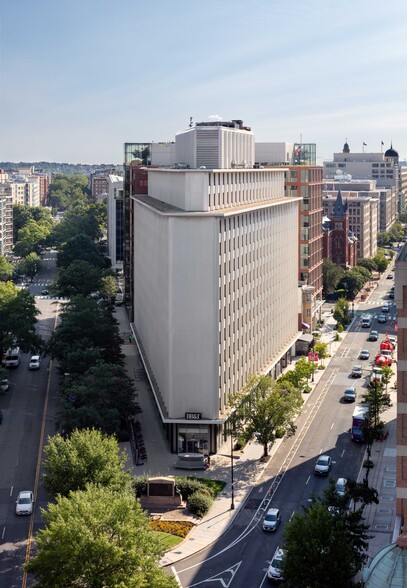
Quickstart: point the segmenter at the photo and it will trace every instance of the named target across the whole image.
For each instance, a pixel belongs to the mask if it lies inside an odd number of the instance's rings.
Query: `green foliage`
[[[87,296],[91,293],[98,290],[101,285],[101,278],[100,270],[86,261],[76,260],[71,263],[68,267],[60,269],[51,289],[61,295],[74,296],[78,295]]]
[[[212,497],[212,493],[211,488],[204,484],[203,481],[195,478],[187,477],[176,477],[175,480],[177,489],[178,489],[184,501],[188,500],[192,494],[197,493],[205,494]]]
[[[213,500],[210,493],[205,493],[200,490],[190,495],[188,499],[188,507],[191,512],[192,513],[199,517],[203,517],[209,510],[213,504]]]
[[[369,409],[367,427],[373,429],[375,434],[380,426],[380,415],[388,409],[392,407],[392,403],[389,394],[388,395],[381,384],[375,382],[375,385],[368,388],[364,394],[362,394],[362,399],[361,403],[368,405]]]
[[[36,553],[26,567],[27,571],[33,573],[40,588],[58,588],[72,586],[104,586],[134,588],[145,586],[153,586],[159,588],[176,587],[176,582],[159,567],[159,559],[163,552],[162,546],[156,535],[151,532],[147,515],[143,512],[137,500],[129,493],[119,493],[111,489],[89,485],[86,490],[73,492],[67,497],[57,496],[55,503],[50,503],[47,510],[42,510],[45,527],[36,534]]]
[[[34,221],[42,226],[47,226],[51,230],[54,222],[49,209],[41,206],[39,207],[34,207],[23,205],[17,205],[13,205],[13,242],[17,243],[19,230],[24,228],[29,221]]]
[[[332,294],[336,289],[345,272],[345,270],[328,259],[323,259],[323,289],[324,295]]]
[[[57,255],[57,266],[60,268],[67,268],[72,263],[79,260],[85,261],[97,268],[101,268],[104,267],[104,261],[103,256],[99,253],[99,249],[92,239],[87,234],[77,234],[64,243]]]
[[[391,368],[390,366],[382,366],[382,382],[386,387],[386,392],[387,390],[388,385],[390,382],[391,378],[394,374],[394,372]]]
[[[0,281],[6,281],[10,280],[14,272],[14,268],[12,264],[3,256],[0,256]]]
[[[357,267],[363,267],[368,271],[370,275],[374,272],[377,271],[377,265],[374,259],[368,258],[362,258],[357,261]]]
[[[62,373],[84,373],[92,364],[88,363],[92,358],[94,365],[100,358],[106,363],[123,365],[123,355],[121,349],[122,341],[119,334],[118,323],[109,309],[91,299],[78,296],[71,299],[64,307],[61,313],[60,322],[48,342],[47,349],[52,357],[58,359]],[[78,362],[82,353],[85,358],[86,362]]]
[[[259,376],[249,376],[247,384],[244,390],[230,396],[231,416],[229,420],[230,427],[234,432],[234,438],[243,435],[247,438],[252,438],[256,434],[259,443],[263,444],[264,457],[268,456],[268,445],[274,443],[277,429],[283,429],[287,435],[292,435],[295,431],[294,418],[299,414],[303,402],[300,390],[296,388],[289,382],[284,380],[279,382],[272,380],[270,376],[261,375]]]
[[[314,353],[318,353],[319,359],[321,362],[321,366],[323,366],[323,360],[329,357],[328,348],[328,343],[321,341],[318,342],[314,344]]]
[[[338,325],[342,325],[342,327],[346,326],[350,321],[350,317],[349,304],[344,298],[339,298],[336,303],[334,309],[333,317],[337,321]]]
[[[113,299],[118,290],[116,279],[113,275],[107,275],[102,278],[102,282],[100,290],[103,296],[109,300]]]
[[[362,267],[355,267],[346,271],[346,272],[342,279],[341,278],[340,286],[344,288],[346,292],[348,297],[354,298],[358,292],[362,289],[365,283],[369,280],[370,274],[366,268]]]
[[[52,181],[49,186],[48,193],[48,201],[51,207],[60,210],[64,210],[77,204],[90,202],[90,196],[89,181],[87,177],[83,175],[77,175],[55,174]]]
[[[18,232],[17,239],[14,246],[14,253],[19,256],[25,257],[33,252],[40,253],[41,249],[47,241],[47,239],[51,232],[51,225],[46,221],[37,221],[30,219]]]
[[[138,498],[147,493],[147,488],[149,476],[148,474],[142,474],[132,478],[132,483],[133,489],[135,494]]]
[[[343,324],[339,323],[337,327],[337,333],[341,333],[344,332],[344,328]]]
[[[115,365],[111,363],[98,362],[95,366],[89,368],[83,375],[68,377],[68,383],[64,386],[63,396],[65,400],[62,404],[59,416],[59,421],[65,434],[77,429],[94,428],[99,429],[110,435],[114,434],[121,440],[126,439],[128,434],[128,419],[141,412],[139,407],[134,400],[134,387],[132,382],[121,365]]]
[[[35,299],[27,289],[19,289],[11,282],[0,282],[0,357],[5,350],[14,344],[18,345],[23,352],[36,351],[42,350],[43,345],[43,341],[37,333],[35,328],[37,321],[37,317],[40,313],[35,304]]]
[[[108,436],[95,429],[85,429],[80,431],[75,429],[71,435],[65,438],[58,434],[48,438],[48,442],[44,449],[43,474],[43,482],[47,491],[54,497],[59,494],[67,497],[70,491],[84,490],[88,483],[109,488],[116,491],[123,491],[130,488],[131,482],[130,475],[125,471],[126,457],[125,453],[120,452],[117,440],[112,436]]]
[[[294,365],[293,369],[286,371],[278,380],[278,382],[289,381],[296,389],[303,390],[312,374],[316,369],[314,362],[309,362],[303,355]]]
[[[378,272],[382,273],[387,270],[388,262],[389,264],[388,259],[381,253],[379,253],[375,255],[373,259],[376,264]]]
[[[324,502],[317,499],[302,513],[296,512],[284,528],[284,547],[286,551],[283,567],[283,573],[288,585],[298,588],[324,588],[328,586],[332,588],[345,588],[353,585],[352,579],[360,569],[367,558],[366,550],[368,546],[367,526],[363,524],[362,511],[346,512],[343,507],[338,509],[338,514],[331,513]]]
[[[42,264],[40,256],[37,253],[33,252],[28,254],[26,258],[21,261],[18,266],[19,271],[32,279],[41,269]]]
[[[107,220],[107,208],[105,203],[93,203],[91,204],[78,204],[66,211],[62,220],[55,227],[52,234],[52,243],[57,247],[62,245],[72,238],[79,234],[87,235],[93,242],[100,238],[100,231],[105,227]]]

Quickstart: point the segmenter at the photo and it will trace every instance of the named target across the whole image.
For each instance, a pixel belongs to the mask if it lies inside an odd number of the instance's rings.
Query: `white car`
[[[270,563],[267,571],[267,575],[268,579],[278,581],[283,581],[284,579],[282,575],[283,562],[284,556],[284,550],[278,546]]]
[[[331,457],[328,455],[321,455],[318,459],[315,465],[314,472],[315,474],[320,475],[328,475],[331,468],[332,462]]]
[[[347,479],[345,478],[338,478],[338,479],[335,486],[336,491],[339,496],[344,496],[346,492],[347,488]]]
[[[34,355],[33,357],[32,355],[29,365],[29,369],[32,370],[36,370],[40,369],[40,356],[38,355]]]
[[[0,389],[5,392],[9,389],[9,383],[7,379],[4,379],[0,381]]]
[[[33,493],[30,491],[21,491],[17,498],[15,511],[17,515],[30,515],[33,511],[33,506],[34,502]]]
[[[273,532],[277,530],[279,526],[281,521],[281,517],[279,509],[275,508],[270,508],[267,512],[265,517],[263,521],[263,530],[266,531]]]

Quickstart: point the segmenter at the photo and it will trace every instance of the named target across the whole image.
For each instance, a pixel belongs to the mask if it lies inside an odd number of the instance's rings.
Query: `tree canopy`
[[[30,219],[18,232],[18,236],[14,246],[14,251],[16,255],[25,257],[32,252],[40,253],[42,247],[51,233],[51,225],[46,221],[37,221]]]
[[[48,193],[48,202],[53,209],[64,210],[78,203],[86,203],[90,201],[89,179],[85,176],[80,174],[73,175],[61,174],[55,174],[52,181],[49,186]]]
[[[84,373],[78,370],[70,354],[76,352],[82,353],[86,351],[91,352],[96,359],[102,359],[104,362],[123,365],[123,355],[121,349],[122,341],[119,334],[118,323],[110,310],[103,305],[92,299],[76,296],[71,299],[64,307],[61,313],[60,321],[49,341],[47,347],[48,351],[52,357],[58,359],[62,373]],[[87,363],[86,370],[91,366]]]
[[[74,296],[79,295],[86,296],[95,291],[99,290],[102,278],[100,270],[89,262],[78,259],[72,262],[65,268],[60,269],[50,289],[61,295]]]
[[[301,410],[302,402],[301,391],[297,389],[289,382],[285,380],[278,382],[274,381],[270,376],[261,375],[259,376],[250,376],[244,390],[230,396],[230,405],[232,409],[229,425],[236,437],[241,436],[251,439],[255,434],[259,443],[263,444],[264,457],[268,457],[268,446],[274,444],[276,437],[276,433],[281,432],[292,435],[295,431],[294,420]]]
[[[343,588],[353,586],[353,577],[360,569],[367,558],[366,550],[368,546],[367,526],[363,523],[362,510],[348,511],[343,507],[343,501],[329,510],[325,502],[317,499],[301,513],[296,511],[284,529],[284,543],[285,555],[283,567],[283,575],[289,587],[302,588],[324,588],[328,586],[332,588]]]
[[[42,263],[41,258],[37,253],[31,252],[23,260],[19,262],[18,267],[19,272],[31,278],[32,278],[40,271]]]
[[[79,260],[85,261],[95,267],[100,268],[104,267],[104,259],[94,241],[87,234],[77,234],[64,243],[57,255],[57,266],[60,268],[67,268],[72,263]]]
[[[3,256],[0,256],[0,281],[8,281],[12,277],[14,272],[14,268],[12,264]]]
[[[36,553],[26,567],[28,571],[34,574],[38,585],[42,588],[58,588],[72,586],[80,586],[84,588],[142,588],[149,586],[156,588],[176,587],[176,582],[159,567],[159,559],[163,551],[159,541],[149,528],[149,522],[138,501],[129,493],[120,493],[109,488],[89,485],[86,489],[70,493],[69,497],[57,496],[55,503],[50,503],[47,510],[40,509],[46,526],[36,534]]]
[[[106,435],[97,429],[84,429],[80,431],[75,429],[67,439],[58,434],[49,438],[44,450],[43,473],[43,482],[47,491],[54,497],[58,494],[66,496],[72,491],[85,490],[88,483],[113,489],[119,491],[130,489],[131,477],[124,469],[126,461],[126,455],[119,451],[118,443],[115,437]]]
[[[64,400],[59,417],[59,421],[64,434],[70,434],[74,429],[97,428],[108,434],[114,434],[120,439],[126,438],[127,432],[128,420],[141,411],[134,398],[134,384],[126,374],[123,366],[99,362],[80,376],[70,375],[63,391]]]
[[[41,349],[43,345],[43,341],[36,331],[35,326],[37,321],[37,317],[40,313],[35,304],[35,299],[26,288],[19,289],[10,281],[8,282],[0,282],[0,357],[11,345],[18,345],[24,352],[37,351]]]
[[[323,259],[323,286],[324,294],[327,295],[333,293],[336,289],[340,281],[345,274],[345,270],[328,259]]]
[[[56,246],[60,246],[66,242],[71,238],[79,234],[86,234],[93,242],[100,238],[100,233],[105,227],[107,220],[107,207],[105,202],[99,202],[98,203],[86,204],[79,203],[66,211],[62,220],[54,228],[52,236],[52,241]]]
[[[34,221],[41,224],[48,225],[49,229],[51,229],[53,225],[53,221],[50,210],[41,206],[39,207],[34,207],[16,204],[17,205],[13,205],[13,239],[15,243],[17,243],[19,230],[25,227],[29,221]]]

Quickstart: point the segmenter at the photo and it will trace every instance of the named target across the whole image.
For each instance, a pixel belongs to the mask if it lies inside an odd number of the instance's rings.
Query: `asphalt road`
[[[48,436],[55,434],[55,423],[57,392],[57,374],[48,357],[42,358],[40,370],[32,371],[28,369],[30,354],[22,354],[20,365],[9,370],[10,387],[4,396],[0,397],[0,407],[3,413],[3,421],[0,427],[1,466],[0,473],[0,588],[26,587],[30,585],[23,571],[23,564],[31,547],[31,538],[41,524],[40,508],[46,506],[48,499],[39,481],[40,472],[39,467],[43,442]],[[55,253],[46,253],[44,257],[43,268],[34,282],[26,285],[36,297],[37,305],[40,311],[38,326],[38,331],[46,340],[50,336],[54,328],[60,306],[58,302],[42,296],[40,291],[52,281],[55,271]],[[33,490],[36,495],[33,516],[15,516],[15,501],[20,490]]]
[[[265,573],[277,546],[283,545],[283,525],[315,495],[320,495],[323,489],[328,486],[328,479],[314,476],[314,464],[319,454],[329,454],[333,461],[331,476],[335,479],[342,477],[356,479],[363,460],[364,446],[351,443],[349,429],[355,404],[343,402],[343,392],[349,385],[355,385],[357,390],[357,403],[366,388],[366,379],[370,371],[381,340],[386,333],[395,334],[395,310],[394,301],[388,298],[388,290],[393,283],[385,277],[367,304],[362,304],[350,330],[322,377],[297,422],[297,431],[294,437],[283,442],[253,490],[230,530],[209,548],[172,566],[182,587],[218,588],[260,588],[269,583]],[[270,506],[280,508],[283,523],[275,533],[264,533],[260,527],[265,513]],[[378,324],[377,319],[384,301],[390,305],[387,324]],[[370,329],[361,328],[359,316],[369,312],[374,320]],[[350,378],[350,372],[354,364],[362,364],[364,376],[359,379]],[[371,328],[379,332],[379,342],[368,342],[367,338]],[[360,349],[370,349],[370,360],[358,360]]]

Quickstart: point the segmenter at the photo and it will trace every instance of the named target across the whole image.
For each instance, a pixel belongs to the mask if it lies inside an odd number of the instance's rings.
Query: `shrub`
[[[279,438],[283,438],[285,434],[285,430],[283,429],[276,429],[275,433],[275,437],[279,439]]]
[[[180,492],[183,500],[188,500],[190,496],[194,493],[198,492],[207,495],[211,498],[212,493],[209,487],[202,482],[196,479],[185,477],[176,477],[175,479],[176,487]]]
[[[344,327],[340,322],[337,327],[337,331],[338,333],[342,333],[344,331]]]
[[[191,512],[201,518],[208,512],[212,505],[213,500],[209,494],[198,491],[189,496],[188,503],[188,507]]]
[[[148,475],[147,474],[143,474],[143,475],[136,476],[133,480],[133,488],[135,493],[138,498],[141,496],[146,494],[147,490]]]
[[[363,467],[366,468],[373,468],[374,466],[374,464],[372,460],[366,459],[363,463]]]
[[[244,436],[240,436],[236,441],[234,445],[234,450],[240,450],[244,448],[246,446],[247,442],[246,438]]]

